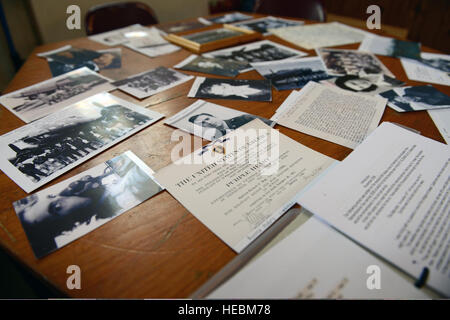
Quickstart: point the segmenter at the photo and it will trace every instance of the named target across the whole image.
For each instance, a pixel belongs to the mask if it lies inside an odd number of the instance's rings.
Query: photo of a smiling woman
[[[120,156],[90,170],[68,184],[60,184],[32,195],[16,202],[14,206],[35,254],[39,258],[85,234],[145,200],[160,191],[160,187],[127,156]]]

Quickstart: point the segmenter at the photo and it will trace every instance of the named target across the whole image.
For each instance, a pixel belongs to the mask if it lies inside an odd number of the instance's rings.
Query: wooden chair
[[[113,3],[100,5],[90,8],[85,17],[86,35],[92,35],[128,26],[137,23],[144,25],[158,24],[158,20],[153,10],[146,4],[139,2],[123,2],[119,3]]]
[[[326,12],[322,0],[256,0],[254,8],[254,12],[257,13],[282,16],[298,18],[322,22],[326,22]]]

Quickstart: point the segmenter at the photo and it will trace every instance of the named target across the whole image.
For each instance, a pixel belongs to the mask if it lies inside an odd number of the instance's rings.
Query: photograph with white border
[[[302,21],[279,18],[271,16],[255,19],[248,21],[234,23],[233,25],[250,30],[261,33],[264,35],[270,35],[269,29],[275,29],[285,27],[302,25],[305,23]]]

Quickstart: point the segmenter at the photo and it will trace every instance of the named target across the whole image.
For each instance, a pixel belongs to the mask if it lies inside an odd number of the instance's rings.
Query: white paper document
[[[299,201],[301,205],[362,245],[418,279],[428,271],[426,285],[447,297],[450,296],[450,152],[449,146],[424,137],[388,122],[384,122],[359,146],[343,161],[338,164],[321,179],[315,182],[301,196]]]
[[[351,148],[355,148],[359,144],[376,128],[383,114],[387,100],[383,98],[367,96],[320,84],[310,82],[300,91],[293,91],[278,109],[275,115],[270,119],[281,125],[307,134]]]
[[[336,22],[332,22],[330,23],[324,23],[301,26],[297,26],[274,29],[269,29],[270,32],[282,39],[309,50],[323,47],[343,45],[360,42],[364,39],[366,35],[370,35],[371,33]]]
[[[432,119],[447,144],[450,144],[450,109],[438,109],[436,110],[427,110],[428,113]]]
[[[206,146],[162,169],[156,173],[155,177],[183,206],[235,251],[239,253],[293,205],[304,187],[331,164],[334,160],[302,145],[268,126],[257,118]]]
[[[315,299],[319,298],[336,299],[403,299],[428,298],[425,294],[389,268],[387,264],[369,253],[313,216],[307,221],[265,253],[251,262],[210,294],[207,298],[218,299]]]
[[[403,67],[407,75],[408,79],[418,81],[450,86],[450,74],[448,68],[450,65],[450,55],[439,54],[431,53],[424,53],[424,52],[420,54],[424,62],[420,62],[416,60],[404,58],[400,59]],[[439,70],[440,66],[447,66],[440,69]]]

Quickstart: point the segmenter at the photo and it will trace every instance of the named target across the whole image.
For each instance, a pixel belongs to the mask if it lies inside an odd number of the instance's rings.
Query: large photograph
[[[378,74],[385,74],[391,77],[395,77],[381,62],[375,55],[371,53],[354,50],[320,48],[316,50],[318,55],[322,60],[327,70],[330,75],[341,76],[349,74],[362,76]]]
[[[245,62],[250,63],[280,60],[296,58],[308,55],[301,51],[290,48],[268,40],[263,40],[230,48],[210,52],[203,54],[203,56],[213,58],[218,58],[241,62]]]
[[[202,100],[198,100],[193,104],[166,120],[165,123],[172,126],[211,141],[215,140],[225,135],[229,132],[236,129],[249,122],[257,118],[261,120],[268,125],[272,127],[275,125],[275,122],[264,118],[246,113],[208,102]]]
[[[310,81],[314,81],[319,82],[319,81],[331,78],[327,73],[320,59],[316,57],[309,58],[303,58],[294,60],[253,63],[252,65],[256,70],[259,73],[265,78],[271,81],[272,85],[278,90],[288,90],[301,88],[306,85]]]
[[[336,86],[344,90],[361,93],[363,94],[374,95],[404,85],[405,83],[401,81],[383,74],[368,76],[361,77],[356,75],[346,75],[344,76],[321,81],[321,83]]]
[[[425,110],[435,109],[450,108],[450,97],[436,89],[430,85],[424,86],[413,86],[397,88],[381,93],[380,96],[388,99],[388,106],[399,112],[403,112]]]
[[[250,67],[250,65],[244,62],[240,62],[216,58],[210,58],[194,55],[192,55],[187,58],[178,64],[174,66],[174,68],[184,70],[224,76],[234,77]]]
[[[7,94],[0,97],[0,103],[17,116],[24,121],[28,123],[59,110],[75,102],[100,92],[107,91],[114,89],[109,79],[98,74],[85,67],[72,71],[62,75],[36,84]]]
[[[36,257],[40,258],[62,247],[88,233],[160,192],[162,188],[152,177],[153,171],[129,150],[123,154],[53,186],[13,203],[17,215],[23,227]]]
[[[121,90],[136,97],[136,98],[141,99],[145,98],[190,80],[194,76],[190,76],[165,67],[160,67],[120,80],[113,82],[112,84]]]
[[[275,29],[285,27],[304,25],[303,21],[290,20],[269,16],[265,17],[248,21],[235,23],[234,25],[239,27],[244,28],[258,32],[264,35],[270,35],[270,29]]]
[[[197,77],[187,97],[198,98],[227,99],[234,100],[265,101],[272,101],[271,84],[269,80],[245,80],[223,79],[211,78]]]
[[[86,99],[41,119],[10,132],[0,137],[0,169],[27,192],[32,191],[111,146],[162,118],[161,114],[146,109],[106,93],[102,93]]]

